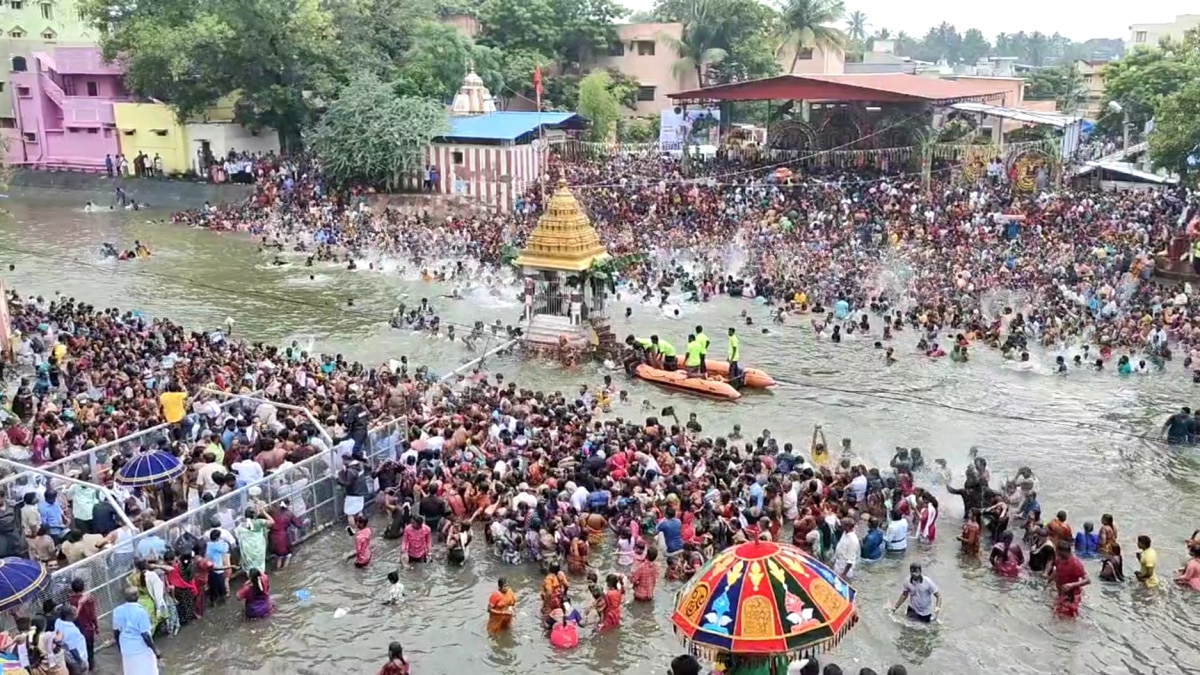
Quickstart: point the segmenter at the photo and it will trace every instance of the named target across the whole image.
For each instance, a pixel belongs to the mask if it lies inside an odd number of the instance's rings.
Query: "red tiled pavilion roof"
[[[1001,97],[1008,90],[1003,84],[984,81],[965,82],[900,73],[856,74],[822,75],[791,74],[679,92],[669,96],[676,101],[798,100],[891,103],[945,103]]]

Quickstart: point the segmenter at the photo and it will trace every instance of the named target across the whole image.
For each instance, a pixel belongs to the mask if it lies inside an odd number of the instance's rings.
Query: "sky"
[[[1043,0],[1006,0],[1002,3],[973,0],[941,0],[934,2],[897,2],[893,0],[845,0],[847,13],[861,10],[868,17],[868,33],[885,27],[893,34],[903,31],[920,38],[932,27],[944,21],[954,25],[961,33],[970,28],[980,28],[991,42],[999,32],[1040,31],[1049,35],[1058,32],[1076,41],[1094,38],[1128,38],[1129,26],[1134,23],[1170,23],[1177,15],[1200,12],[1200,6],[1193,0],[1154,0],[1145,4],[1110,2],[1089,3],[1059,2]],[[622,0],[624,5],[635,11],[652,9],[653,0]]]

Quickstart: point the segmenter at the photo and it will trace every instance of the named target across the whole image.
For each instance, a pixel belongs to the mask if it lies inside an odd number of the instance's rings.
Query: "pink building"
[[[115,127],[113,103],[131,100],[123,87],[120,69],[114,64],[105,63],[97,47],[56,48],[53,53],[35,52],[28,61],[13,59],[9,81],[15,103],[16,129],[4,129],[7,146],[5,154],[8,165],[42,169],[104,171],[106,155],[116,156],[120,151],[119,138]]]

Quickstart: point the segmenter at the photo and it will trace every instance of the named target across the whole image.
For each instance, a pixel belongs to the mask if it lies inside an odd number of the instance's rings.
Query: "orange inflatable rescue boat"
[[[730,400],[735,400],[741,397],[741,393],[725,381],[718,379],[709,379],[698,377],[688,377],[685,371],[680,370],[672,371],[661,370],[645,364],[640,364],[635,368],[635,373],[639,378],[649,382],[676,389],[705,396]]]
[[[776,381],[764,371],[754,368],[741,368],[744,386],[752,388],[769,388],[777,385]],[[706,360],[707,373],[719,375],[728,381],[730,367],[728,362],[722,361]],[[676,363],[680,370],[684,370],[683,364]]]

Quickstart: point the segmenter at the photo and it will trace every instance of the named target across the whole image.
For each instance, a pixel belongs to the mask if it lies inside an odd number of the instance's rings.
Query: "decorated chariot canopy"
[[[693,653],[714,662],[721,655],[807,657],[833,648],[856,622],[855,591],[827,566],[796,547],[767,541],[756,541],[730,547],[710,560],[678,594],[672,620],[676,632]]]

